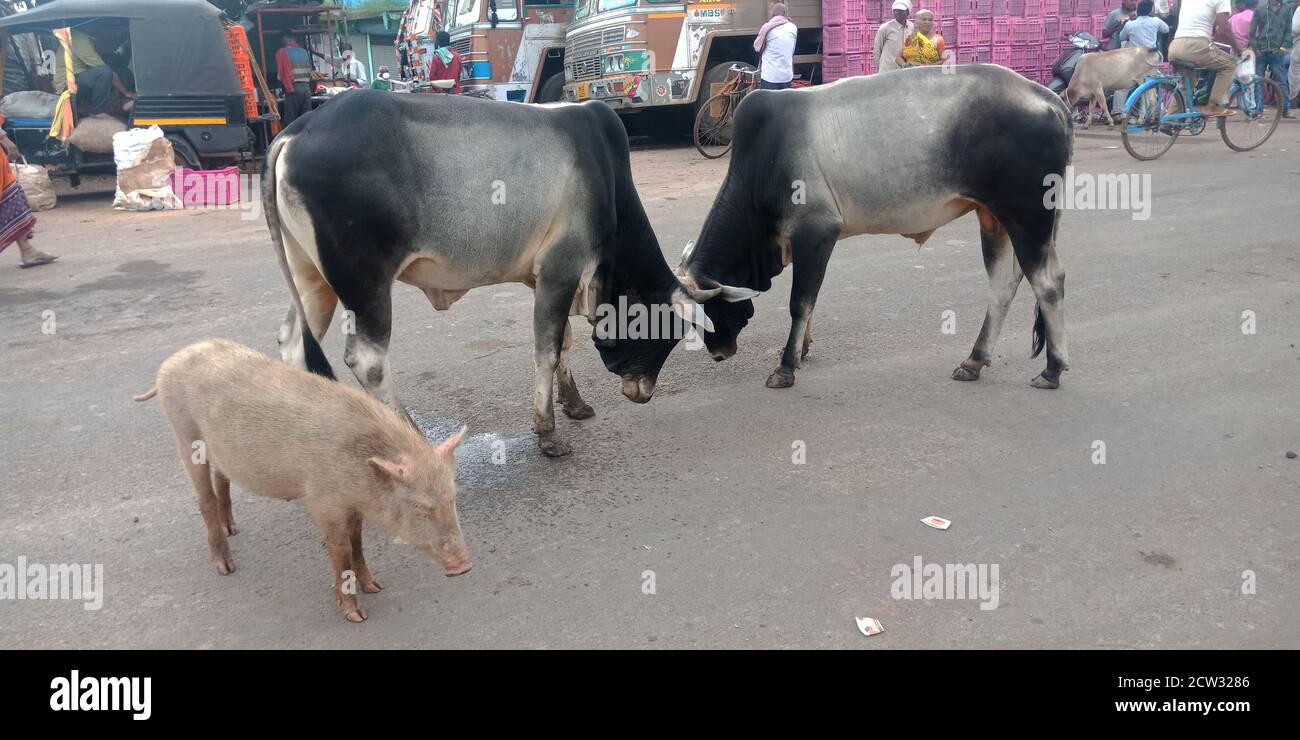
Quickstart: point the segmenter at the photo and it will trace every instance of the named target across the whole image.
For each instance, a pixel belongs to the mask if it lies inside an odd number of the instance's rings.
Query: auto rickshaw
[[[47,32],[60,38],[70,91],[63,94],[51,119],[9,119],[3,126],[30,163],[55,166],[51,174],[71,176],[76,186],[79,174],[113,168],[113,155],[85,153],[63,143],[78,118],[72,60],[72,33],[95,39],[110,38],[123,50],[112,70],[125,86],[133,88],[134,98],[123,118],[130,127],[159,126],[173,144],[177,165],[201,170],[250,161],[264,139],[254,135],[249,114],[257,112],[256,103],[248,104],[251,91],[242,80],[219,10],[204,0],[59,0],[0,19],[0,41],[12,34]]]

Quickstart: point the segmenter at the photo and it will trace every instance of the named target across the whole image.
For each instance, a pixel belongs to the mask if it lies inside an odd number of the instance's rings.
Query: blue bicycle
[[[1192,83],[1197,67],[1175,63],[1174,74],[1151,75],[1128,96],[1121,119],[1121,130],[1124,147],[1134,157],[1140,160],[1155,160],[1170,149],[1181,132],[1195,136],[1204,131],[1210,119],[1187,103],[1194,100]],[[1228,106],[1236,114],[1216,119],[1221,136],[1227,146],[1236,151],[1250,151],[1262,145],[1276,129],[1282,116],[1284,100],[1280,86],[1273,80],[1256,75],[1246,84],[1235,78],[1231,86]]]

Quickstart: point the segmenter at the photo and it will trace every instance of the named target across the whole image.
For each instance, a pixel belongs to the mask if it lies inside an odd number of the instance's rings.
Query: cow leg
[[[314,264],[296,247],[296,242],[286,245],[285,255],[306,316],[306,326],[310,328],[318,343],[322,342],[330,324],[338,302],[337,295]],[[286,318],[279,331],[278,338],[282,358],[285,362],[301,369],[307,370],[302,334],[304,326],[298,315],[295,305],[291,302]]]
[[[570,325],[566,322],[563,345],[556,369],[556,377],[559,398],[563,412],[570,418],[578,420],[594,417],[594,410],[582,399],[569,367],[568,359],[572,344],[572,331]]]
[[[374,397],[402,414],[413,427],[418,427],[400,404],[396,396],[388,354],[391,329],[391,295],[387,288],[361,305],[355,305],[344,300],[345,307],[355,312],[355,332],[347,335],[344,360],[362,387]]]
[[[581,273],[563,268],[562,252],[556,244],[552,249],[557,257],[555,263],[544,264],[539,271],[535,292],[534,317],[535,366],[533,428],[538,437],[540,450],[547,456],[558,457],[570,454],[572,447],[558,436],[555,425],[553,391],[557,367],[560,363],[569,326],[569,312]],[[567,383],[572,384],[571,374]]]
[[[1034,356],[1040,350],[1044,341],[1047,349],[1046,369],[1030,383],[1034,388],[1053,389],[1058,388],[1060,374],[1069,368],[1064,316],[1064,271],[1059,262],[1055,249],[1055,226],[1036,239],[1033,233],[1012,233],[1012,240],[1016,255],[1035,294],[1037,301],[1036,319],[1034,329]]]
[[[794,384],[794,371],[798,365],[802,344],[805,338],[828,262],[841,228],[840,224],[820,224],[805,222],[791,238],[793,280],[789,309],[793,320],[786,344],[781,356],[780,366],[771,374],[766,382],[767,388],[787,388]]]
[[[979,215],[983,256],[989,279],[988,305],[985,319],[970,355],[953,372],[952,379],[962,381],[973,381],[979,379],[982,368],[991,364],[990,356],[998,338],[1006,315],[1023,277],[1022,271],[1013,251],[1009,235],[1003,226],[987,211],[979,209]]]
[[[800,361],[799,365],[801,366],[801,361],[807,357],[809,353],[813,335],[811,314],[807,320],[800,355]]]
[[[1099,99],[1102,101],[1100,107],[1108,122],[1109,127],[1113,128],[1115,124],[1110,111],[1111,103],[1104,90],[1100,86],[1094,90],[1094,99]]]

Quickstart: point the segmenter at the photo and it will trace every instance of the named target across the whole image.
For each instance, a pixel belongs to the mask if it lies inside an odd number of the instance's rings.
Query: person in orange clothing
[[[0,130],[0,253],[16,241],[20,251],[20,267],[27,268],[54,262],[58,257],[36,250],[30,242],[36,223],[36,219],[10,165],[10,158],[16,159],[20,156],[16,145]]]

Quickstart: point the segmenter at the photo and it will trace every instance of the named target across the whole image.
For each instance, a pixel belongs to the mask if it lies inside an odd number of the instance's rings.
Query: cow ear
[[[398,483],[409,484],[412,480],[413,471],[411,461],[403,455],[394,460],[377,457],[370,457],[367,461],[381,476]]]
[[[457,448],[460,445],[467,430],[467,426],[463,425],[458,432],[443,442],[436,448],[436,452],[443,458],[453,457]]]
[[[696,325],[708,332],[714,332],[714,327],[711,321],[700,304],[680,291],[674,291],[673,296],[672,309],[675,314],[688,323]]]

